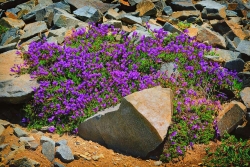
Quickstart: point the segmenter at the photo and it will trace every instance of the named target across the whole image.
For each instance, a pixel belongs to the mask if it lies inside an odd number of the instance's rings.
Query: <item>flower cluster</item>
[[[220,100],[225,100],[225,95],[219,90],[226,89],[233,90],[237,82],[236,72],[230,71],[221,67],[218,63],[207,60],[204,56],[211,52],[212,47],[198,42],[193,38],[188,37],[185,30],[183,34],[169,34],[162,29],[158,30],[150,31],[151,38],[143,36],[139,40],[136,31],[131,36],[127,36],[125,32],[103,25],[96,26],[91,25],[88,30],[83,28],[75,31],[72,36],[66,39],[64,45],[62,46],[44,41],[31,43],[28,52],[23,53],[29,73],[40,82],[40,87],[34,90],[35,92],[33,101],[26,106],[26,119],[31,127],[40,128],[43,126],[49,126],[49,131],[52,132],[56,131],[61,132],[72,131],[77,134],[77,127],[83,120],[104,109],[115,105],[120,102],[121,98],[136,91],[159,85],[170,88],[174,91],[174,112],[167,142],[161,160],[168,161],[179,156],[183,156],[187,148],[192,147],[196,143],[206,143],[210,140],[219,135],[218,129],[215,120],[217,112],[220,108]],[[168,74],[168,71],[164,72],[160,72],[161,65],[167,62],[174,63],[174,70],[179,73]],[[15,71],[19,72],[23,69],[19,65]]]

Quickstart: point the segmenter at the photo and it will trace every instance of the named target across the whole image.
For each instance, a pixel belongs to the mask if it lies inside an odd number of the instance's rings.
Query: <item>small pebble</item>
[[[155,162],[154,163],[155,166],[160,166],[162,163],[162,161],[157,161]]]

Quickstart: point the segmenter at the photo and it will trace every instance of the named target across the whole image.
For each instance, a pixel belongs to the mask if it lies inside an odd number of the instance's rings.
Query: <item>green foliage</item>
[[[191,23],[187,23],[186,21],[182,21],[178,22],[177,26],[182,30],[184,30],[190,27],[191,25]]]
[[[211,152],[209,147],[206,149],[207,155],[204,160],[204,165],[207,166],[227,167],[237,167],[235,166],[241,167],[246,166],[244,167],[250,166],[250,143],[246,140],[241,139],[237,139],[235,136],[227,134],[226,133],[222,140],[222,144],[217,147],[215,151],[216,152]]]
[[[2,25],[0,25],[0,40],[3,33],[4,34],[8,29],[9,28],[7,28]]]

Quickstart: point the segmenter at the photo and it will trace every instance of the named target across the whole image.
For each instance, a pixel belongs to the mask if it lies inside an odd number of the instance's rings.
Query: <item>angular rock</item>
[[[79,8],[73,12],[76,16],[77,17],[81,20],[85,22],[98,22],[100,21],[102,17],[102,13],[100,11],[95,8],[91,6],[85,6],[81,8]]]
[[[57,162],[54,162],[54,167],[65,167],[65,166]]]
[[[239,74],[238,72],[238,77],[242,80],[243,86],[243,88],[250,87],[250,72],[240,72]],[[245,105],[247,106],[246,103]]]
[[[250,87],[247,87],[243,89],[240,93],[241,98],[244,103],[249,110],[250,108]]]
[[[182,33],[180,32],[182,31],[171,24],[167,22],[166,22],[163,27],[164,30],[167,31],[171,32],[172,33],[176,33],[174,32],[178,33]]]
[[[69,13],[71,13],[70,5],[64,1],[60,1],[62,2],[58,2],[53,4],[54,8],[57,8],[62,9],[68,12]]]
[[[0,9],[6,10],[14,7],[17,5],[21,4],[29,0],[13,0],[5,1],[5,0],[1,3],[0,4]]]
[[[4,150],[9,144],[1,144],[0,147],[0,151]]]
[[[32,150],[36,150],[38,148],[39,144],[38,143],[34,141],[30,141],[29,143],[31,151]]]
[[[165,6],[163,9],[164,13],[167,15],[172,15],[173,11],[171,7],[169,6]]]
[[[15,42],[13,43],[12,43],[2,46],[0,46],[0,53],[6,52],[12,50],[16,48],[17,43]]]
[[[241,59],[239,58],[232,60],[226,62],[224,66],[226,68],[230,70],[234,70],[238,72],[242,72],[243,71],[245,62]]]
[[[42,144],[46,142],[49,142],[53,144],[51,145],[55,145],[55,140],[54,142],[51,138],[44,136],[42,136],[40,140],[40,144]]]
[[[51,142],[44,142],[42,145],[42,153],[48,160],[52,162],[54,160],[55,156],[54,151],[55,153],[55,145]]]
[[[0,125],[0,137],[2,135],[5,129],[3,125]]]
[[[63,139],[55,143],[56,146],[67,145],[67,140]]]
[[[5,120],[1,120],[0,118],[0,125],[4,126],[6,129],[10,124],[11,123]]]
[[[229,60],[234,60],[240,57],[240,52],[235,52],[228,50],[220,49],[215,50],[215,53],[218,54],[219,54],[219,59],[224,62],[231,61]]]
[[[31,23],[25,26],[24,29],[25,33],[21,35],[20,39],[25,39],[33,36],[39,33],[40,33],[44,32],[48,30],[46,23],[43,21],[39,21],[37,22]]]
[[[174,10],[175,11],[191,10],[197,10],[192,2],[193,1],[175,1],[171,3],[171,6]]]
[[[109,21],[102,23],[105,25],[113,25],[115,29],[116,28],[122,28],[122,22],[118,20],[109,20]]]
[[[32,141],[36,141],[35,140],[33,136],[29,137],[21,137],[19,138],[19,142],[27,142],[27,143]]]
[[[245,105],[241,103],[236,101],[232,101],[226,106],[224,110],[219,112],[219,114],[217,118],[217,124],[220,134],[220,136],[223,136],[225,132],[229,133],[233,131],[237,126],[243,123],[243,119],[246,115],[247,109]]]
[[[137,24],[135,23],[139,24],[142,24],[142,19],[140,17],[136,17],[131,15],[125,14],[127,15],[122,16],[120,19],[125,22],[131,24]]]
[[[172,17],[180,20],[184,20],[190,17],[199,17],[200,16],[200,12],[196,10],[192,10],[188,11],[178,11],[173,13],[172,16]]]
[[[250,41],[245,40],[241,40],[243,41],[240,41],[239,45],[237,46],[236,51],[240,51],[239,52],[247,55],[250,56]]]
[[[138,44],[141,39],[143,35],[145,38],[145,39],[150,38],[153,36],[148,32],[144,30],[136,30],[132,32],[128,35],[128,37],[132,38],[133,34],[134,33],[138,34],[137,35],[136,39],[134,43],[136,44],[137,42]]]
[[[78,128],[80,137],[81,137],[87,140],[90,140],[104,144],[113,149],[117,149],[135,156],[145,157],[148,153],[156,148],[164,139],[167,133],[171,120],[173,109],[172,99],[173,97],[171,89],[163,88],[159,86],[150,89],[146,89],[132,94],[125,97],[121,100],[121,104],[98,113],[81,123]]]
[[[3,45],[9,44],[11,43],[18,42],[19,38],[20,40],[20,35],[18,35],[18,28],[12,28],[8,30],[2,35],[0,46]]]
[[[142,1],[136,5],[137,10],[135,10],[139,12],[139,16],[153,16],[151,15],[155,16],[157,12],[157,10],[153,2],[152,2],[148,0],[144,0]]]
[[[27,40],[25,40],[22,42],[21,40],[20,45],[21,47],[28,46],[31,42],[35,41],[36,42],[41,41],[41,38],[38,36],[36,36]],[[27,49],[27,51],[28,51],[28,50]]]
[[[210,24],[212,25],[214,31],[215,30],[217,32],[218,32],[222,35],[223,35],[229,32],[230,30],[231,32],[231,29],[224,20],[210,20]]]
[[[14,64],[22,64],[24,60],[20,58],[22,57],[16,55],[16,50],[13,50],[0,54],[0,65],[1,63],[0,70],[0,100],[1,102],[5,102],[15,104],[23,103],[32,98],[33,91],[32,87],[39,87],[39,84],[35,81],[37,80],[31,80],[29,74],[20,75],[20,76],[15,75],[14,76],[12,72],[10,72],[10,68],[12,68]]]
[[[226,10],[226,16],[229,17],[237,17],[237,12],[235,12],[231,10]]]
[[[8,28],[22,28],[26,25],[25,24],[23,20],[15,19],[4,17],[0,19],[0,25],[1,25]]]
[[[21,158],[16,160],[12,160],[10,163],[10,166],[14,166],[27,167],[39,167],[40,165],[40,163],[36,161],[26,157]]]
[[[102,14],[106,12],[111,8],[114,8],[118,6],[120,4],[113,4],[103,3],[102,1],[96,0],[90,0],[92,1],[88,0],[67,0],[68,3],[78,9],[86,6],[91,6],[97,9],[98,10],[100,10]]]
[[[53,20],[55,26],[56,24],[56,26],[61,28],[62,27],[69,28],[76,27],[81,21],[76,18],[72,15],[58,8],[55,8],[56,15],[55,13]]]
[[[143,0],[128,0],[129,4],[132,6],[134,6],[142,1]]]
[[[236,23],[234,23],[230,21],[225,21],[229,27],[230,27],[234,34],[242,40],[244,40],[247,36],[244,32],[243,30],[242,32],[242,26]]]
[[[106,18],[109,19],[115,19],[115,20],[119,17],[119,13],[116,13],[118,12],[113,9],[109,9],[105,15]]]
[[[207,28],[200,28],[202,29],[198,32],[197,36],[197,40],[200,42],[208,41],[210,45],[214,46],[215,47],[224,48],[222,49],[226,48],[226,45],[225,38],[219,34]]]
[[[17,127],[15,128],[14,129],[14,134],[18,137],[28,137],[28,136],[27,132],[26,132],[21,129]]]
[[[61,161],[67,163],[68,163],[74,160],[74,157],[70,148],[66,145],[61,145],[57,148],[56,152],[56,156],[58,156]]]
[[[209,19],[222,19],[226,17],[226,6],[220,4],[214,1],[208,0],[203,0],[205,1],[201,1],[195,4],[195,7],[201,11],[202,9],[202,18]]]
[[[64,36],[66,31],[67,31],[67,29],[63,27],[58,29],[53,30],[49,30],[48,35],[48,37],[54,36],[55,37],[60,36]]]

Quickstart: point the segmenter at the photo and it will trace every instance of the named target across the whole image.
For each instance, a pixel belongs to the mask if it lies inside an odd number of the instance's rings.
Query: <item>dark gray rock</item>
[[[86,6],[81,8],[80,8],[76,10],[73,12],[76,16],[77,17],[81,20],[85,22],[97,22],[101,20],[102,16],[103,16],[101,12],[95,8],[91,6]]]
[[[70,148],[66,145],[60,145],[56,150],[56,157],[57,155],[59,159],[63,162],[68,163],[74,160],[74,157]]]
[[[195,4],[195,7],[201,11],[202,11],[202,18],[209,19],[222,19],[226,17],[226,6],[220,4],[214,1],[208,0],[203,0],[205,1],[201,1]]]
[[[232,101],[223,109],[225,110],[220,111],[217,117],[217,124],[220,134],[220,136],[222,136],[226,133],[225,132],[229,133],[233,131],[237,126],[243,123],[243,119],[246,115],[247,111],[246,105],[245,107],[244,104],[241,103],[236,101]]]
[[[226,48],[230,50],[235,51],[236,50],[236,46],[235,46],[234,42],[227,37],[225,37],[226,44]]]
[[[172,8],[169,6],[165,6],[163,9],[164,13],[167,15],[171,15],[173,12]]]
[[[197,10],[194,5],[191,1],[175,1],[171,3],[171,7],[172,7],[174,11],[178,11],[189,10]]]
[[[62,9],[68,12],[69,13],[71,13],[70,5],[64,1],[62,1],[60,2],[55,3],[54,2],[53,7],[56,8]]]
[[[231,29],[223,19],[222,21],[216,20],[211,20],[210,23],[212,26],[214,31],[218,32],[222,35],[229,33],[231,30]]]
[[[51,142],[44,142],[42,145],[42,153],[48,160],[52,162],[54,160],[55,156],[54,152],[55,154],[55,145]]]
[[[136,17],[128,14],[126,14],[122,16],[121,17],[120,19],[125,22],[131,24],[137,24],[135,23],[139,24],[142,24],[142,19],[140,17]]]
[[[232,60],[226,62],[224,66],[226,68],[230,70],[234,70],[238,72],[242,72],[243,71],[245,62],[241,59],[239,58]]]
[[[219,49],[214,52],[217,54],[219,54],[219,59],[225,62],[227,62],[241,57],[239,56],[241,55],[240,52],[236,52],[228,50],[220,49]]]
[[[249,56],[250,56],[250,41],[245,40],[241,40],[239,44],[236,49],[238,51],[241,53],[245,54]]]
[[[67,145],[67,140],[63,139],[55,143],[56,146]]]
[[[115,20],[119,17],[119,13],[113,9],[109,9],[105,15],[106,18],[109,19],[115,19]]]
[[[0,46],[3,45],[9,44],[11,43],[18,42],[19,38],[20,40],[20,35],[18,35],[18,28],[12,28],[8,30],[2,35]]]
[[[226,10],[226,16],[229,17],[237,17],[237,15],[238,17],[237,12],[230,10]]]
[[[54,162],[54,167],[65,167],[65,166],[57,162]]]
[[[129,4],[132,6],[133,6],[141,2],[143,0],[128,0]]]
[[[14,133],[17,137],[21,138],[19,137],[28,137],[28,136],[27,132],[26,132],[21,129],[17,127],[15,128],[14,129]]]
[[[193,17],[188,17],[187,20],[188,23],[192,23],[196,22],[198,17],[197,17],[191,16]]]
[[[250,19],[250,11],[248,11],[247,14],[247,19]]]
[[[181,33],[181,29],[180,31],[179,29],[175,27],[171,24],[167,22],[166,22],[163,27],[164,30],[167,31],[171,32],[172,33],[176,33],[174,32],[178,33]]]
[[[243,84],[243,88],[248,87],[250,87],[250,72],[240,72],[239,74],[238,72],[238,77],[241,79]]]
[[[15,42],[13,43],[12,43],[2,46],[0,46],[0,53],[6,52],[12,50],[16,48],[17,43]]]
[[[29,0],[7,0],[9,1],[4,1],[1,3],[0,4],[0,9],[5,10],[16,7],[18,5],[26,2]]]

